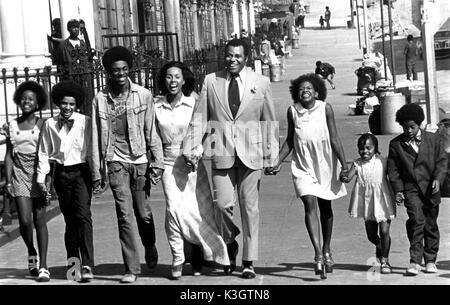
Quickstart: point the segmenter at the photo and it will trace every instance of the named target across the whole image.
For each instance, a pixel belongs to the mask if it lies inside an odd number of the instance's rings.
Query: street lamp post
[[[396,81],[395,70],[395,60],[393,46],[393,37],[392,20],[391,1],[392,0],[388,0],[388,13],[389,25],[390,45],[391,62],[392,68],[393,85],[395,86]]]
[[[388,78],[387,75],[387,68],[386,57],[385,44],[385,40],[384,23],[384,19],[383,4],[383,0],[380,0],[381,18],[381,23],[382,37],[382,41],[383,59],[385,75],[385,78],[386,82]]]

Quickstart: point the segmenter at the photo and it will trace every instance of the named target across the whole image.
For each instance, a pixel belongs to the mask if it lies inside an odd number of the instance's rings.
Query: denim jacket
[[[146,154],[151,166],[164,169],[163,161],[164,159],[161,139],[155,125],[155,115],[153,99],[152,95],[150,91],[140,86],[135,84],[129,78],[130,86],[130,95],[127,100],[127,122],[131,153],[133,157],[138,157]],[[92,105],[92,140],[93,146],[92,151],[93,162],[92,177],[93,181],[100,179],[104,176],[106,168],[104,163],[113,159],[116,141],[114,132],[116,121],[114,114],[114,103],[112,99],[108,87],[100,92],[94,97]]]

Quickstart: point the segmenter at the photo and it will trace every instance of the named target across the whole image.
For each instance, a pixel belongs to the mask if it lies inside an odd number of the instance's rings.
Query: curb
[[[12,225],[4,226],[2,231],[0,231],[0,247],[1,247],[19,237],[20,237],[20,233],[18,221],[17,219],[14,219]],[[52,219],[57,216],[61,213],[58,202],[57,200],[52,202],[46,211],[47,221],[48,222]]]

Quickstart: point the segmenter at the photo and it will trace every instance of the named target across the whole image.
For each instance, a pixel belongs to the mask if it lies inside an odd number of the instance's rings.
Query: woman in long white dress
[[[163,143],[165,169],[162,178],[163,187],[166,199],[166,210],[165,227],[173,258],[171,273],[172,279],[179,279],[182,274],[182,267],[185,262],[185,241],[192,245],[192,258],[191,263],[194,275],[201,275],[202,260],[215,262],[221,265],[229,265],[229,260],[226,245],[219,233],[214,216],[215,210],[210,186],[205,167],[201,158],[202,150],[201,146],[197,148],[199,160],[196,171],[190,171],[186,165],[185,159],[180,152],[180,147],[187,130],[196,102],[193,92],[195,82],[193,74],[185,64],[180,62],[169,62],[161,68],[159,79],[159,86],[164,95],[155,100],[156,124]]]
[[[296,195],[303,201],[305,212],[305,221],[308,232],[315,251],[314,264],[315,273],[326,279],[326,272],[332,272],[334,262],[331,255],[330,247],[333,223],[333,214],[331,201],[347,194],[344,184],[340,180],[340,176],[346,173],[348,169],[342,145],[336,129],[333,109],[331,105],[325,102],[326,94],[326,87],[324,81],[315,74],[307,74],[299,77],[291,82],[290,90],[294,105],[290,106],[287,113],[288,125],[288,135],[280,151],[279,160],[276,167],[266,169],[266,174],[275,174],[280,170],[283,160],[293,151],[291,167]],[[320,226],[322,230],[323,244],[321,247],[320,236]],[[317,212],[317,205],[320,211],[320,223]]]

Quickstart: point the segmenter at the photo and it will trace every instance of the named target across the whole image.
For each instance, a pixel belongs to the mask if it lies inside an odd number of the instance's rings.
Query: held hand
[[[96,194],[100,192],[102,188],[102,180],[100,179],[93,181],[92,190],[94,194]]]
[[[150,171],[150,179],[153,185],[154,183],[154,185],[158,184],[162,177],[163,170],[159,168],[151,168]]]
[[[4,190],[9,197],[12,197],[12,191],[13,193],[12,186],[12,185],[13,184],[9,183],[4,186]]]
[[[184,156],[184,157],[186,164],[187,168],[192,172],[195,172],[197,169],[197,165],[194,160],[192,160],[186,156]]]
[[[342,169],[339,176],[339,180],[344,183],[346,183],[350,182],[349,175],[349,170],[347,169]]]
[[[45,183],[38,183],[38,187],[42,194],[46,197],[48,197],[49,193],[47,187]]]
[[[276,175],[279,171],[280,173],[281,167],[281,165],[276,165],[278,166],[270,167],[265,168],[264,173],[266,175]]]
[[[397,194],[396,192],[395,203],[399,206],[403,206],[404,204],[404,200],[405,198],[403,192],[398,192]]]
[[[432,194],[435,194],[439,192],[440,188],[440,184],[438,180],[434,180],[432,184]]]

